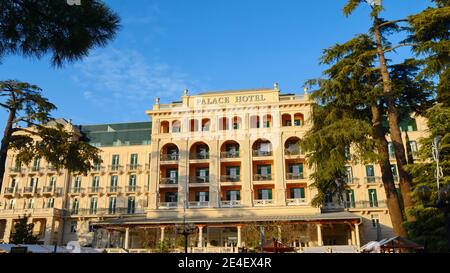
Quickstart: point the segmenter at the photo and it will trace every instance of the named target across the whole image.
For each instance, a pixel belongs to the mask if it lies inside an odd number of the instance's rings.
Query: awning
[[[300,222],[331,221],[335,221],[356,220],[361,222],[361,217],[355,214],[348,212],[332,212],[328,213],[311,214],[297,215],[282,215],[260,216],[249,216],[241,217],[237,216],[229,217],[212,217],[202,216],[186,217],[186,223],[207,224],[233,223],[266,222],[287,222],[291,221]],[[97,222],[92,224],[97,226],[120,225],[142,225],[149,224],[147,225],[168,224],[179,224],[183,223],[183,219],[181,215],[180,217],[162,217],[156,218],[136,217],[118,218]]]

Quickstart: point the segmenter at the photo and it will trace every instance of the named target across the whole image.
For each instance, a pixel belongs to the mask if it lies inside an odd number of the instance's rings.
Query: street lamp
[[[177,233],[184,236],[184,245],[185,253],[189,252],[188,251],[188,243],[189,235],[193,234],[194,233],[196,228],[195,225],[186,223],[186,214],[187,200],[184,200],[183,215],[183,224],[181,225],[176,225]]]
[[[450,219],[449,215],[450,209],[450,185],[440,187],[440,179],[443,175],[442,169],[439,165],[439,156],[440,144],[441,136],[436,136],[433,141],[432,146],[432,152],[433,158],[436,163],[436,170],[435,174],[437,185],[437,199],[435,204],[430,204],[430,201],[432,193],[430,188],[426,186],[423,186],[418,189],[418,193],[419,197],[422,201],[426,207],[433,207],[437,208],[443,212],[446,225],[447,233],[447,247],[450,252]]]

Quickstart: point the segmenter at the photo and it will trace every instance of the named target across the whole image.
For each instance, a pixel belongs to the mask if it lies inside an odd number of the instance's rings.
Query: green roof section
[[[110,124],[88,125],[80,125],[79,127],[84,136],[91,145],[98,147],[124,146],[137,145],[149,145],[151,140],[151,132],[152,122],[134,122],[132,123],[120,123]]]

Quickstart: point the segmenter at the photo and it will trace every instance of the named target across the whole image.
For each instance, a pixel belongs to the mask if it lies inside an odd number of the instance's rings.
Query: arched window
[[[300,113],[296,113],[294,116],[294,125],[297,126],[303,126],[304,124],[304,115]]]
[[[189,124],[190,132],[195,132],[199,131],[199,124],[198,120],[194,119],[191,119]]]
[[[178,120],[176,120],[172,122],[172,131],[173,133],[177,133],[181,132],[181,122]]]
[[[167,121],[161,121],[160,126],[160,133],[169,133],[169,122]]]
[[[260,117],[255,115],[251,116],[250,117],[250,128],[260,128]]]
[[[292,119],[291,114],[283,114],[282,117],[282,126],[284,127],[288,126],[292,126]]]

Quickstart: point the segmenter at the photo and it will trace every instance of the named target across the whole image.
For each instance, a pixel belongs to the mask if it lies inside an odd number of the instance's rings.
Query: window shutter
[[[270,188],[268,191],[268,197],[270,201],[272,198],[272,191]]]

